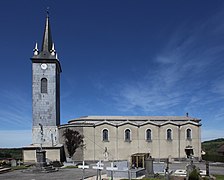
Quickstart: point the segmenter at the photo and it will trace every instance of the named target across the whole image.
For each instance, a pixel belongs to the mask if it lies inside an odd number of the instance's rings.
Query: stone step
[[[54,166],[45,166],[44,168],[43,166],[43,171],[48,172],[53,172],[58,171],[58,169],[53,167]]]
[[[5,173],[11,170],[11,168],[5,168],[1,167],[0,170],[0,174]]]

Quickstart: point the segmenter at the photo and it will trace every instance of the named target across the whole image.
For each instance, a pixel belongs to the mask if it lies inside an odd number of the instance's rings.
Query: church
[[[130,161],[135,156],[141,156],[147,154],[158,160],[168,159],[175,160],[181,160],[186,159],[185,149],[189,147],[193,149],[194,157],[199,160],[201,159],[201,119],[190,117],[188,113],[184,116],[86,116],[69,120],[67,124],[60,124],[60,73],[62,73],[61,63],[57,57],[57,53],[55,49],[52,37],[49,18],[47,14],[44,32],[42,46],[40,51],[36,42],[33,52],[33,57],[31,57],[32,71],[32,144],[23,148],[23,154],[24,162],[36,162],[36,149],[41,148],[46,151],[46,157],[50,162],[55,160],[64,161],[68,155],[63,134],[66,127],[77,131],[84,136],[84,148],[79,148],[72,158],[74,161],[96,161],[101,160],[108,161],[126,160]]]

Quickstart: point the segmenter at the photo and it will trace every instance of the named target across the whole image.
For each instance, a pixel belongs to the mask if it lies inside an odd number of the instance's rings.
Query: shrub
[[[59,161],[54,161],[50,164],[54,167],[62,167],[64,165]]]
[[[189,178],[188,180],[200,180],[200,175],[197,169],[192,169],[194,170],[190,173]]]

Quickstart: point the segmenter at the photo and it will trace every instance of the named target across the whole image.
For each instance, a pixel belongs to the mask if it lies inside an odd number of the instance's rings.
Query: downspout
[[[93,125],[94,129],[94,154],[93,152],[94,156],[94,162],[96,160],[95,157],[95,124]]]
[[[178,158],[180,162],[180,125],[178,125]]]

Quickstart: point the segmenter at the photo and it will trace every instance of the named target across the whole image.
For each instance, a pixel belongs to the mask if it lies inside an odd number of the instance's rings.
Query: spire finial
[[[47,7],[46,11],[47,13],[47,17],[49,17],[49,11],[50,7]]]

